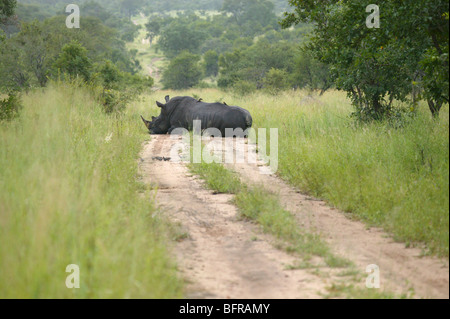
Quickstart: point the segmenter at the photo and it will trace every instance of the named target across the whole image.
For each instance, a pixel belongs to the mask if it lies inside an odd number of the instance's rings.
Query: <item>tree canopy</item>
[[[170,62],[170,63],[163,75],[163,83],[166,88],[170,88],[178,90],[189,88],[194,86],[200,82],[202,76],[202,72],[199,63],[200,57],[191,53],[184,51]]]
[[[394,99],[405,100],[409,98],[413,86],[419,86],[424,89],[422,97],[429,101],[433,115],[437,115],[439,107],[448,100],[448,1],[440,0],[424,1],[406,0],[378,1],[381,14],[381,28],[368,28],[365,23],[368,15],[366,11],[367,2],[360,0],[344,1],[290,0],[289,2],[295,11],[291,13],[286,13],[282,25],[285,29],[300,22],[314,23],[314,30],[308,47],[316,58],[330,65],[337,87],[348,92],[358,110],[362,115],[371,118],[377,118],[389,112]],[[439,106],[432,109],[431,105]]]
[[[13,15],[14,13],[15,8],[17,4],[17,0],[2,0],[0,3],[0,21],[1,23],[1,19],[5,17],[9,17]]]

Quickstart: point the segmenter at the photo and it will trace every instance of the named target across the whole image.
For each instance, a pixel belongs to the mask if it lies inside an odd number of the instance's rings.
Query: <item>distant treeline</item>
[[[10,1],[7,6],[0,8],[0,98],[4,93],[8,97],[0,101],[2,108],[0,118],[11,118],[18,108],[20,92],[36,87],[45,87],[51,81],[65,80],[83,83],[89,86],[94,94],[104,106],[107,112],[123,109],[128,101],[144,90],[151,89],[154,79],[138,74],[141,69],[136,50],[127,50],[126,41],[133,41],[139,28],[130,21],[110,14],[97,3],[86,2],[81,6],[88,13],[82,20],[82,27],[70,29],[66,27],[66,20],[67,14],[53,16],[42,21],[34,19],[30,22],[22,20],[15,15],[16,1]]]
[[[356,0],[350,2],[303,0],[217,0],[211,1],[151,0],[79,0],[83,20],[97,19],[102,26],[111,29],[121,46],[134,40],[140,28],[131,21],[133,16],[149,17],[145,26],[150,45],[163,52],[170,62],[161,79],[165,88],[182,89],[197,86],[218,86],[224,89],[233,89],[245,94],[261,88],[273,94],[285,89],[308,88],[322,93],[331,87],[346,91],[353,102],[356,118],[365,121],[398,115],[398,101],[408,105],[399,112],[414,114],[419,100],[426,100],[432,114],[437,118],[442,107],[448,103],[449,63],[449,3],[443,0],[430,0],[380,1],[382,28],[369,28],[366,22],[369,15],[366,1]],[[69,1],[55,0],[22,0],[17,9],[17,17],[4,18],[2,28],[9,37],[19,32],[18,21],[49,20],[49,15],[62,14]],[[135,52],[115,53],[107,51],[98,56],[82,43],[90,55],[109,60],[122,71],[132,74],[138,71],[140,66]]]
[[[287,30],[282,30],[272,2],[265,0],[224,0],[222,8],[214,15],[198,12],[179,12],[175,15],[162,13],[150,15],[146,24],[147,34],[151,45],[156,45],[170,61],[168,68],[164,71],[162,81],[167,89],[183,89],[195,86],[217,86],[223,89],[232,89],[244,94],[260,89],[272,94],[291,88],[308,88],[322,93],[332,87],[327,66],[313,59],[311,55],[301,49],[300,45],[306,41],[312,25],[306,23]]]
[[[148,14],[158,12],[162,12],[186,10],[188,11],[195,10],[212,10],[219,11],[223,6],[224,0],[78,0],[76,3],[80,5],[93,2],[99,4],[113,14],[126,17],[137,12],[141,12]],[[32,16],[41,19],[57,14],[63,13],[65,7],[74,2],[69,0],[19,0],[17,11],[19,16]],[[280,13],[286,11],[289,7],[287,0],[267,0],[274,4],[275,12]]]

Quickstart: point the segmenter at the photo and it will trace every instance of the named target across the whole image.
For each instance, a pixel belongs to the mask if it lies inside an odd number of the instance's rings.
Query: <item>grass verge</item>
[[[137,172],[137,158],[144,136],[136,127],[135,114],[126,112],[121,115],[106,115],[85,89],[65,84],[55,84],[44,90],[36,90],[23,97],[23,108],[18,119],[0,124],[0,298],[182,298],[181,283],[176,274],[176,270],[169,257],[165,242],[169,234],[164,221],[154,214],[155,210],[148,196],[140,196],[143,189],[136,180]],[[68,275],[65,271],[68,264],[77,264],[80,270],[80,289],[68,289],[65,284]]]
[[[410,119],[399,119],[400,126],[394,127],[391,122],[374,123],[356,127],[348,117],[352,109],[345,97],[338,92],[330,92],[322,97],[309,98],[300,96],[296,100],[294,94],[288,94],[275,98],[256,96],[252,102],[259,106],[252,109],[253,120],[260,127],[279,127],[279,175],[304,192],[323,199],[340,209],[345,211],[373,226],[381,226],[397,240],[405,242],[407,246],[422,242],[427,246],[427,252],[441,256],[448,256],[449,248],[449,136],[448,107],[442,110],[440,120],[436,121],[432,119],[425,105],[422,105],[415,117]]]

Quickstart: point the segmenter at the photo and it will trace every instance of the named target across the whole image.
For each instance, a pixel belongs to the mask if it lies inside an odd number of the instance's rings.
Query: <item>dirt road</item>
[[[181,142],[164,135],[153,136],[151,141],[145,144],[141,156],[140,168],[144,181],[158,187],[156,199],[162,210],[172,220],[181,224],[189,237],[177,243],[174,250],[181,274],[187,282],[187,297],[194,298],[320,298],[327,294],[327,288],[334,283],[345,282],[345,277],[339,276],[336,269],[321,267],[319,272],[308,269],[289,269],[298,261],[297,257],[275,248],[274,241],[270,236],[262,234],[257,225],[238,218],[237,208],[230,203],[232,195],[216,194],[204,188],[202,181],[191,175],[185,165],[174,160],[180,155],[170,153],[173,144]],[[235,169],[246,183],[257,183],[279,194],[284,207],[294,214],[301,225],[313,232],[319,232],[335,253],[352,261],[363,274],[367,265],[376,264],[380,268],[381,288],[401,295],[413,291],[416,298],[449,298],[449,275],[448,260],[421,256],[422,250],[414,248],[405,248],[404,244],[396,243],[386,234],[378,229],[369,229],[362,223],[351,220],[338,210],[328,207],[325,203],[303,195],[273,174],[260,174],[261,164],[227,164],[230,168]],[[236,147],[240,146],[247,151],[249,145],[242,139],[236,139]],[[221,139],[213,142],[221,143]]]
[[[163,59],[161,58],[153,58],[151,61],[151,63],[147,65],[147,71],[149,75],[157,81],[159,81],[161,77],[161,73],[159,69],[157,68],[156,63],[161,60]]]

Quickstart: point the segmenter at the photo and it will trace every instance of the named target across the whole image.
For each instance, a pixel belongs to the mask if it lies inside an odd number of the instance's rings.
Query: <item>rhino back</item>
[[[225,129],[230,128],[234,129],[241,128],[244,130],[251,127],[252,121],[250,113],[245,109],[235,106],[229,106],[219,103],[207,103],[187,100],[186,103],[180,103],[176,111],[171,118],[171,126],[183,127],[191,131],[194,120],[201,120],[201,129],[212,128],[216,128],[220,130],[223,136],[225,133]]]

